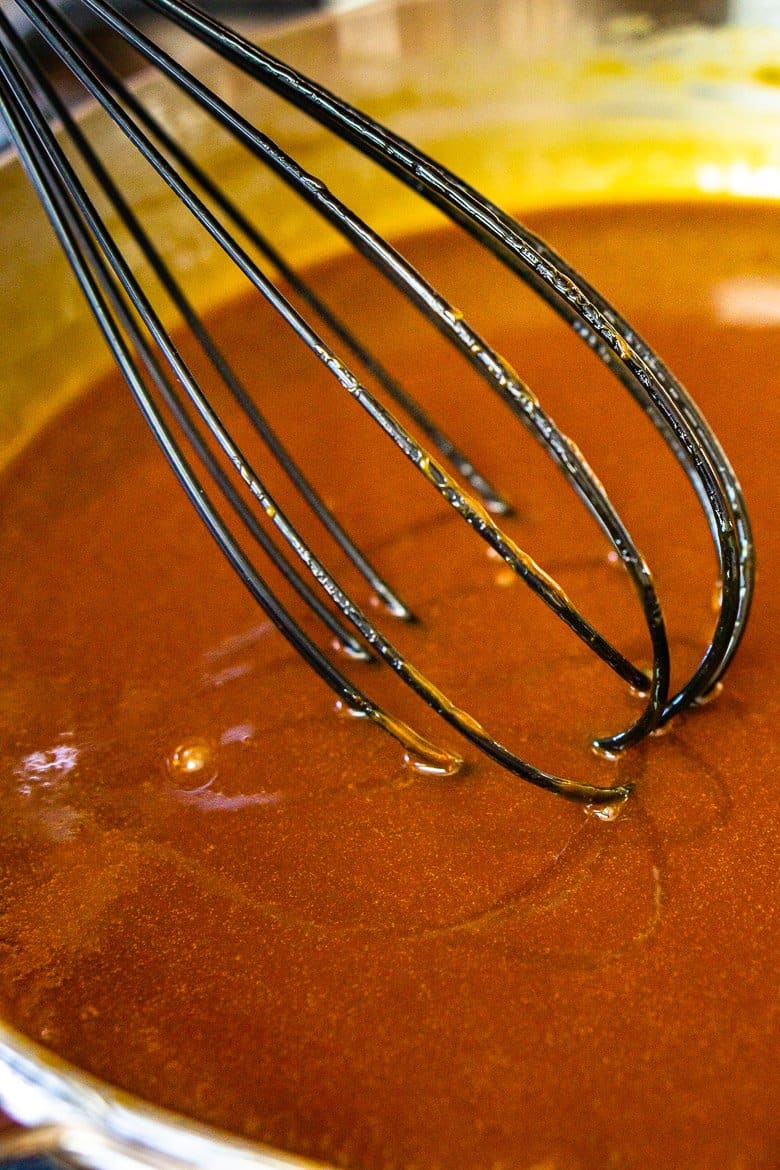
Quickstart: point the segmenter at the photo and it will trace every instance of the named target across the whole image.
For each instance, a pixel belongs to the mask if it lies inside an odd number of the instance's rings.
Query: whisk
[[[144,29],[107,0],[82,0],[83,6],[134,49],[329,223],[457,349],[545,450],[602,529],[633,582],[652,646],[652,669],[645,674],[590,624],[558,585],[498,525],[510,506],[425,410],[312,289],[216,180],[189,154],[57,7],[46,0],[16,0],[42,39],[279,315],[297,342],[308,347],[449,505],[585,645],[646,699],[641,714],[630,726],[596,741],[594,747],[611,754],[623,751],[713,691],[734,655],[748,620],[754,577],[753,538],[740,486],[723,450],[693,401],[651,348],[593,288],[544,243],[462,180],[381,125],[185,0],[142,0],[145,6],[311,117],[426,199],[506,266],[569,324],[638,402],[678,461],[699,498],[717,555],[721,585],[719,611],[711,639],[689,679],[670,695],[670,654],[662,614],[648,567],[600,483],[574,444],[560,431],[523,380],[409,262],[282,149],[169,54]],[[7,17],[0,11],[0,109],[14,144],[127,384],[155,438],[204,524],[240,578],[281,632],[351,712],[377,724],[398,740],[420,769],[446,775],[458,770],[459,756],[430,742],[363,692],[310,636],[260,573],[254,550],[259,547],[311,611],[349,655],[382,661],[440,716],[483,753],[519,777],[607,814],[628,796],[629,786],[598,787],[543,771],[518,757],[429,681],[354,600],[290,520],[224,424],[173,340],[79,175],[86,170],[129,234],[219,377],[288,479],[393,618],[403,621],[413,616],[396,591],[383,579],[312,485],[235,373],[87,136]],[[323,324],[381,386],[398,415],[370,390],[320,333]],[[248,251],[241,238],[266,260],[275,280]],[[420,442],[400,420],[405,414],[425,437]],[[306,307],[302,313],[281,289],[284,283]],[[238,519],[247,535],[239,540],[233,529]]]

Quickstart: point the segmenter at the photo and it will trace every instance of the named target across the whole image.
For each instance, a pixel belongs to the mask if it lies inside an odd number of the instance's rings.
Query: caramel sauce
[[[367,719],[348,719],[251,600],[201,528],[117,378],[94,387],[36,438],[0,480],[1,679],[0,995],[5,1018],[80,1066],[152,1101],[273,1145],[357,1170],[652,1170],[770,1170],[778,1159],[777,1018],[780,668],[776,454],[780,437],[780,233],[771,205],[592,208],[537,217],[533,224],[630,318],[694,393],[741,475],[756,530],[760,576],[750,631],[717,699],[615,761],[595,756],[590,741],[635,719],[641,701],[568,632],[439,498],[317,362],[288,338],[256,299],[227,306],[212,321],[253,394],[333,508],[420,620],[405,626],[378,607],[214,389],[215,399],[277,495],[357,601],[451,699],[536,765],[597,784],[633,783],[635,792],[610,824],[500,771],[435,718],[383,668],[338,657],[348,675],[432,742],[465,759],[461,770],[427,768]],[[513,364],[594,466],[653,569],[668,622],[677,681],[694,666],[712,630],[716,564],[693,491],[646,419],[574,336],[470,243],[449,232],[409,240],[409,254]],[[635,663],[648,657],[641,616],[624,572],[549,460],[470,369],[357,260],[332,260],[311,276],[516,506],[505,529]],[[279,584],[309,631],[329,642]]]

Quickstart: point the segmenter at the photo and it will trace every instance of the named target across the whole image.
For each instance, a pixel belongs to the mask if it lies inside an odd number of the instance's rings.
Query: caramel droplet
[[[192,739],[181,743],[170,756],[167,761],[167,767],[170,774],[177,780],[202,774],[207,769],[213,764],[213,751],[211,746],[206,740]]]

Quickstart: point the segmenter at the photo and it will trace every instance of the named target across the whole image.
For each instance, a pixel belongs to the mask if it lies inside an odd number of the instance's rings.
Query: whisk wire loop
[[[485,510],[453,481],[398,421],[353,374],[257,265],[122,109],[78,54],[61,16],[36,0],[18,0],[36,26],[138,149],[241,270],[295,332],[323,362],[441,494],[570,628],[622,677],[639,691],[648,683],[644,675],[629,663],[575,608],[557,584],[497,528]],[[356,231],[377,241],[377,245],[415,284],[426,290],[425,297],[438,303],[442,318],[469,336],[468,348],[486,349],[451,306],[447,305],[398,254],[343,208],[343,214],[357,223]],[[202,394],[196,402],[222,448],[246,480],[247,463]],[[287,523],[285,515],[272,501],[266,511],[320,582],[331,579]],[[586,468],[568,442],[560,436],[572,476]],[[266,490],[252,471],[253,491],[265,508]],[[250,127],[246,128],[253,140],[269,142]],[[325,587],[335,601],[340,590],[326,583]],[[598,488],[604,509],[613,513],[605,495]],[[620,524],[623,547],[632,543]],[[494,354],[490,360],[503,367],[503,361]],[[275,155],[283,155],[273,143],[269,146]],[[324,186],[317,181],[317,189],[327,198]],[[348,598],[338,603],[350,608]],[[550,422],[548,430],[558,436]]]
[[[414,268],[326,187],[104,0],[82,2],[266,165],[351,243],[456,348],[539,442],[614,546],[634,585],[649,633],[654,661],[649,679],[583,616],[560,587],[494,521],[510,506],[420,406],[296,272],[268,239],[133,94],[48,0],[16,0],[44,40],[248,280],[440,495],[580,639],[619,676],[648,699],[632,726],[596,742],[609,751],[623,750],[712,688],[736,649],[749,611],[753,566],[749,524],[737,479],[698,410],[655,355],[602,298],[545,246],[467,185],[377,124],[182,0],[143,0],[149,8],[170,17],[216,51],[347,139],[462,225],[567,319],[637,398],[681,463],[702,502],[720,560],[724,595],[714,636],[691,679],[669,700],[670,661],[664,622],[649,569],[598,480],[573,442],[562,433],[515,371]],[[263,443],[333,539],[396,618],[412,618],[410,610],[364,556],[312,486],[246,390],[101,160],[4,15],[0,13],[0,106],[19,153],[135,400],[186,493],[231,565],[285,636],[350,711],[382,726],[430,771],[455,771],[460,757],[438,748],[373,701],[329,660],[267,584],[198,479],[160,408],[162,402],[229,508],[306,605],[354,657],[380,659],[462,736],[514,774],[570,798],[603,806],[626,799],[626,785],[602,788],[554,775],[530,765],[500,743],[413,666],[357,604],[289,518],[229,431],[183,358],[35,101],[42,94],[203,352]],[[349,367],[218,217],[208,199],[413,421],[476,493],[463,488]],[[212,441],[262,510],[259,520],[216,457]],[[319,596],[294,564],[301,564],[321,592]]]
[[[204,448],[134,321],[113,278],[123,286],[125,294],[194,404],[200,408],[200,391],[124,261],[42,116],[37,111],[31,94],[6,45],[0,47],[0,105],[20,153],[34,181],[62,243],[119,364],[157,440],[197,510],[229,560],[277,625],[354,714],[362,714],[380,725],[435,771],[444,771],[460,762],[452,753],[437,748],[399,720],[376,705],[338,671],[305,634],[263,582],[219,516],[155,406],[117,326],[118,320],[198,453]],[[458,708],[411,666],[328,578],[334,600],[352,609],[348,616],[413,689],[483,751],[525,779],[578,800],[602,805],[626,798],[625,786],[606,789],[572,781],[537,770],[491,738],[475,720]],[[266,494],[264,501],[273,510],[275,503]],[[305,556],[315,558],[301,543]],[[255,492],[264,491],[257,480]],[[7,34],[4,18],[0,26]],[[211,410],[205,412],[214,421]]]
[[[337,337],[346,344],[361,363],[415,422],[422,432],[482,498],[491,514],[509,514],[511,507],[452,440],[437,425],[422,407],[364,345],[294,268],[287,263],[280,252],[192,156],[172,137],[161,123],[135,96],[105,61],[76,30],[72,30],[73,41],[85,61],[137,120],[227,216],[245,237],[268,259],[280,276],[320,318]],[[336,536],[340,526],[337,520],[324,506],[287,454],[276,436],[261,417],[255,403],[246,395],[242,395],[242,405],[277,458],[345,551],[349,538]],[[371,576],[359,558],[363,555],[353,548],[348,554],[361,569],[374,590],[397,616],[406,616],[397,600],[391,597],[376,576]]]
[[[149,393],[121,330],[123,329],[199,454],[207,450],[167,379],[161,371],[118,288],[93,235],[79,217],[79,182],[43,119],[38,114],[12,52],[0,42],[0,110],[59,239],[116,360],[154,436],[203,522],[245,584],[288,640],[351,710],[373,719],[411,749],[430,760],[444,764],[450,756],[371,702],[367,697],[337,670],[299,626],[254,568],[224,523],[171,433]],[[0,12],[0,28],[21,55],[25,54],[4,14]],[[24,67],[36,68],[23,56]]]
[[[184,0],[142,0],[147,7],[167,17],[226,59],[332,130],[425,197],[467,231],[513,271],[574,328],[642,406],[682,466],[702,505],[718,556],[722,586],[718,622],[697,669],[664,707],[661,723],[703,697],[716,685],[733,657],[746,628],[755,581],[755,562],[752,532],[741,486],[718,440],[690,396],[647,343],[588,282],[545,243],[453,173],[377,122]],[[107,8],[103,0],[84,0],[97,15]]]
[[[337,227],[384,275],[388,276],[455,345],[500,394],[520,420],[529,425],[598,520],[626,564],[643,606],[654,650],[654,669],[651,683],[619,654],[575,611],[560,589],[526,557],[497,535],[497,530],[481,508],[475,506],[412,440],[385,409],[351,375],[330,350],[313,345],[340,380],[441,493],[565,622],[638,691],[649,691],[649,701],[641,717],[625,731],[598,741],[606,750],[618,750],[642,738],[658,721],[668,689],[668,650],[659,607],[655,599],[650,574],[597,480],[572,444],[557,429],[513,370],[473,331],[457,312],[392,248],[344,206],[323,185],[229,107],[121,16],[97,0],[89,0],[90,6],[230,131],[257,153]],[[105,95],[74,62],[70,53],[67,61],[103,105]],[[163,165],[162,175],[194,210],[178,177]],[[117,121],[157,169],[158,160],[125,125],[120,115]],[[224,247],[224,235],[210,221],[207,228]],[[18,0],[27,8],[41,8],[32,0]],[[229,253],[241,264],[228,244]]]

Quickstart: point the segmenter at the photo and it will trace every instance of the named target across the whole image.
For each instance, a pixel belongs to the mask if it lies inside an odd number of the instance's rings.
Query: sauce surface
[[[780,443],[780,237],[777,210],[766,205],[604,207],[537,217],[532,224],[622,310],[691,389],[738,470],[755,525],[760,575],[751,625],[719,698],[613,763],[589,751],[593,736],[628,725],[641,703],[510,575],[316,362],[252,299],[231,304],[211,321],[258,402],[332,507],[421,620],[408,628],[373,608],[366,590],[214,390],[215,398],[282,502],[363,606],[434,681],[534,764],[598,784],[632,781],[636,790],[616,821],[606,824],[492,766],[425,710],[385,669],[338,659],[357,682],[424,733],[466,757],[457,777],[427,776],[403,765],[400,746],[365,722],[336,716],[332,693],[306,669],[246,593],[199,525],[118,379],[97,385],[37,437],[0,480],[0,582],[7,616],[0,627],[0,1004],[10,1022],[86,1069],[150,1100],[266,1143],[357,1170],[713,1170],[767,1170],[778,1165],[778,905],[780,662],[776,452]],[[665,609],[677,682],[695,665],[711,632],[717,572],[705,525],[689,485],[645,418],[581,343],[494,264],[448,231],[408,240],[408,253],[519,371],[595,468],[651,565]],[[531,438],[453,352],[355,260],[332,260],[310,276],[517,508],[505,529],[561,582],[595,625],[638,663],[649,656],[639,608],[601,535]]]

